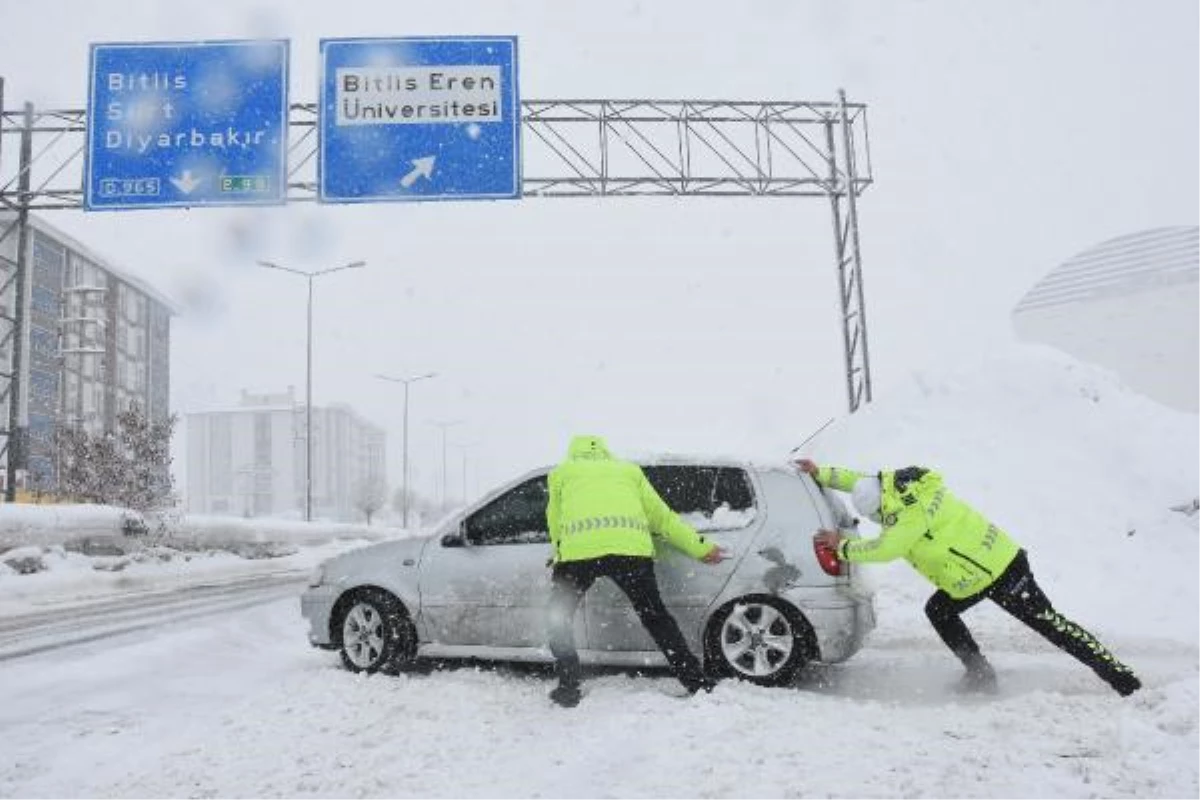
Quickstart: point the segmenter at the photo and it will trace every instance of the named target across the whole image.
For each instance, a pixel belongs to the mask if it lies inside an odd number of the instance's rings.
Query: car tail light
[[[818,562],[823,571],[827,574],[833,576],[838,576],[844,574],[843,564],[833,549],[822,545],[814,541],[813,545],[815,554]]]

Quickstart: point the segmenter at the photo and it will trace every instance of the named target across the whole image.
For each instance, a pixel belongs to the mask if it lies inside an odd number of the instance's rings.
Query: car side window
[[[643,472],[667,505],[699,531],[714,531],[743,528],[749,525],[755,517],[756,508],[752,486],[744,470],[733,467],[673,465],[644,466]]]
[[[548,497],[546,476],[542,475],[526,481],[501,495],[467,517],[464,530],[468,542],[473,545],[526,544],[549,542],[549,534],[545,516]]]

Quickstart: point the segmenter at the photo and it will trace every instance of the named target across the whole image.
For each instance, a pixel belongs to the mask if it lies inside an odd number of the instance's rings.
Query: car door
[[[551,553],[545,515],[547,496],[545,473],[520,482],[468,514],[454,531],[431,543],[422,567],[421,581],[422,617],[431,640],[446,645],[472,645],[494,647],[537,647],[545,644],[545,610],[550,588],[550,569],[547,564]]]
[[[731,558],[716,565],[706,565],[665,544],[660,545],[655,567],[660,593],[665,604],[685,632],[698,626],[707,608],[728,581],[759,524],[752,483],[744,470],[735,467],[696,465],[651,465],[642,468],[648,479],[669,506],[707,538],[728,550]],[[617,651],[653,651],[658,648],[642,626],[628,599],[610,580],[599,580],[586,599],[587,635],[595,649]]]

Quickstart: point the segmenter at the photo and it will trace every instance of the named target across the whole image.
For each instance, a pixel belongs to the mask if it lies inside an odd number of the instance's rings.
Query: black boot
[[[976,653],[963,659],[966,672],[958,684],[957,690],[962,693],[985,694],[994,694],[997,690],[997,678],[994,669],[982,654]]]
[[[558,686],[549,693],[550,699],[559,706],[566,708],[576,707],[579,703],[581,698],[581,693],[578,683],[561,682]]]

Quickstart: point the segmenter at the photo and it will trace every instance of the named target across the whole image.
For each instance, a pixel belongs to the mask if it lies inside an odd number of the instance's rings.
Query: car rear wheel
[[[367,589],[355,593],[342,606],[339,622],[341,659],[346,668],[354,672],[373,673],[379,671],[394,674],[412,662],[415,655],[416,641],[415,630],[403,605],[393,596],[381,590]]]
[[[710,666],[723,673],[764,686],[777,686],[791,681],[815,653],[814,636],[810,625],[794,607],[774,597],[765,595],[740,598],[725,605],[713,617],[708,628],[707,647]]]

